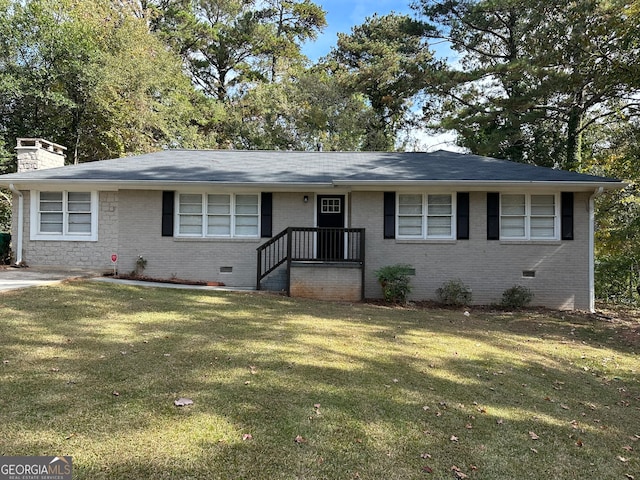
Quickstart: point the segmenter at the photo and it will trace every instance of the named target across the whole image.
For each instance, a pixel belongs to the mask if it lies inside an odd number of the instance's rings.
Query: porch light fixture
[[[304,203],[308,203],[309,199],[308,195],[304,195],[303,197],[303,201]]]

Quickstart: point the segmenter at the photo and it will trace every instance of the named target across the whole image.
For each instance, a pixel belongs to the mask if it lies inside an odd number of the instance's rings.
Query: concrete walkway
[[[61,282],[68,279],[77,278],[91,278],[100,274],[97,272],[78,269],[66,269],[41,267],[17,268],[3,266],[0,269],[0,292],[35,286],[47,285]]]
[[[230,291],[254,291],[254,288],[236,288],[213,286],[190,285],[119,279],[103,276],[102,272],[79,269],[70,269],[39,267],[17,268],[2,266],[0,269],[0,292],[30,287],[59,283],[65,280],[77,278],[84,278],[96,281],[129,285],[160,288]]]

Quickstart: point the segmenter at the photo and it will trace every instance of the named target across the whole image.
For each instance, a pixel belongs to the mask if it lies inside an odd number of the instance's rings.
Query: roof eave
[[[403,181],[393,180],[336,180],[333,185],[340,186],[347,186],[357,189],[386,189],[398,187],[448,187],[463,188],[469,190],[479,190],[530,187],[535,188],[561,189],[591,191],[602,187],[605,190],[613,190],[623,188],[628,184],[617,180],[609,181],[539,181],[531,180],[527,181],[505,180],[480,181],[476,180],[408,180]]]

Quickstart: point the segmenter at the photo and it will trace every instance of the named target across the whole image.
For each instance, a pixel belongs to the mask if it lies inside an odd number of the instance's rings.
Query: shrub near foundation
[[[396,264],[383,267],[376,271],[376,276],[382,288],[385,301],[391,303],[406,303],[408,294],[411,292],[410,277],[414,271],[412,266],[404,264]]]

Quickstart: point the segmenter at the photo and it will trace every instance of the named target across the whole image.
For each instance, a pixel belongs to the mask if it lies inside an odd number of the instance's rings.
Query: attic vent
[[[233,267],[229,266],[223,266],[221,267],[220,268],[220,273],[232,273],[233,271]]]
[[[533,270],[524,270],[522,273],[522,277],[525,278],[535,278],[536,274],[537,273]]]

